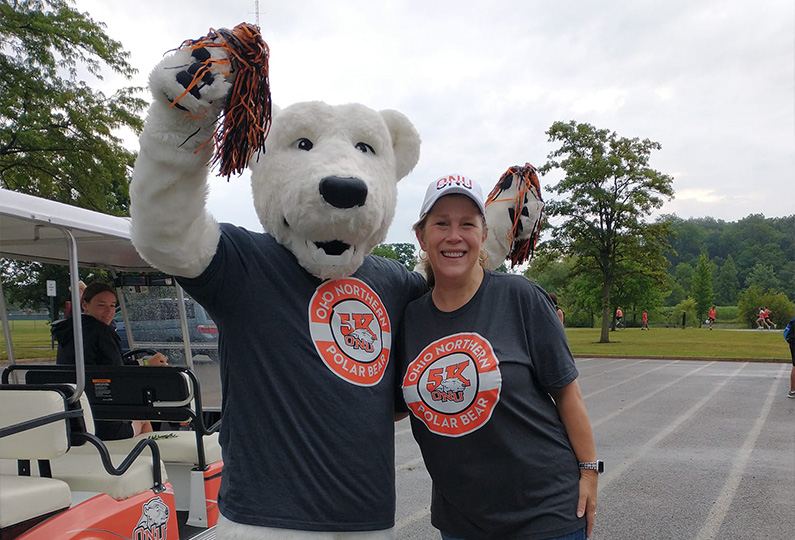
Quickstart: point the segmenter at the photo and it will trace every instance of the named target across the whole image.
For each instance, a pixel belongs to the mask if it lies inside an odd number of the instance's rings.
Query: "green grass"
[[[790,359],[789,350],[780,330],[774,331],[741,331],[716,328],[710,332],[706,327],[701,329],[657,328],[652,327],[648,332],[633,328],[610,332],[610,343],[599,343],[600,329],[570,328],[566,330],[572,352],[576,355],[609,355],[681,357],[753,358],[758,359]]]
[[[713,330],[690,328],[683,330],[676,328],[653,328],[648,331],[632,328],[610,332],[611,343],[598,343],[600,329],[570,328],[566,330],[572,352],[576,355],[621,355],[630,356],[695,357],[789,359],[789,351],[780,331],[736,331],[717,328]],[[10,321],[16,360],[37,359],[42,361],[55,360],[55,350],[51,348],[50,327],[48,321]],[[4,335],[0,331],[0,362],[7,362],[7,357]]]
[[[24,320],[20,321],[10,321],[11,335],[16,360],[31,359],[42,359],[42,361],[55,360],[56,350],[52,346],[49,322],[44,320]],[[0,362],[7,362],[8,358],[4,332],[0,331]]]

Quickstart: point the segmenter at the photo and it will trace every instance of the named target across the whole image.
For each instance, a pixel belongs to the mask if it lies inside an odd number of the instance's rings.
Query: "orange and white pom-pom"
[[[242,174],[253,154],[262,150],[271,124],[272,106],[268,71],[269,49],[256,26],[242,22],[231,30],[223,28],[218,31],[211,29],[207,35],[196,40],[185,41],[181,47],[196,50],[212,47],[222,47],[228,51],[228,58],[218,59],[208,55],[201,61],[202,66],[193,71],[193,78],[187,85],[183,94],[173,100],[172,105],[177,107],[180,99],[197,87],[215,64],[224,63],[230,64],[227,76],[234,79],[233,85],[222,114],[222,118],[214,135],[216,152],[213,164],[220,162],[220,175],[229,177],[232,173]]]
[[[495,203],[508,203],[508,211],[512,222],[508,234],[509,251],[507,256],[510,260],[512,267],[526,262],[532,255],[538,239],[542,222],[544,205],[541,194],[540,184],[536,168],[527,162],[523,167],[517,166],[512,166],[502,175],[489,195],[485,203],[487,207]],[[530,227],[525,227],[522,223],[523,216]]]

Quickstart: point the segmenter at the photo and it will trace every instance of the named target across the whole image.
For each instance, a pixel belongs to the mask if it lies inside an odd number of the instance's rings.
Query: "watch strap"
[[[577,465],[580,469],[593,470],[600,474],[604,472],[604,462],[600,460],[590,462],[581,462]]]

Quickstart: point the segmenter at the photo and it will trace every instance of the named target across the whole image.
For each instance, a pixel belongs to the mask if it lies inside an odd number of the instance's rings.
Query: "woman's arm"
[[[596,453],[591,425],[585,406],[584,401],[578,382],[576,380],[561,388],[550,392],[555,401],[562,421],[575,454],[579,462],[589,462],[596,461]],[[577,513],[578,517],[586,516],[586,535],[590,537],[593,528],[597,499],[598,472],[593,470],[584,470],[580,469],[579,498]]]

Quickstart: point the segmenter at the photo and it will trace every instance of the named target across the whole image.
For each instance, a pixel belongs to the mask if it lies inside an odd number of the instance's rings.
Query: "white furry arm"
[[[151,119],[159,114],[156,103],[152,108],[146,128],[141,138],[141,148],[135,165],[130,191],[131,197],[132,241],[142,257],[155,267],[169,274],[187,277],[196,277],[207,267],[215,252],[220,234],[219,226],[205,208],[208,189],[206,156],[196,155],[190,150],[180,149],[165,140],[175,133],[171,132],[157,136]]]
[[[185,91],[185,74],[197,61],[195,51],[181,49],[161,62],[150,75],[150,85],[154,97],[140,141],[140,150],[135,166],[130,188],[133,243],[143,258],[163,272],[184,277],[196,277],[207,267],[216,250],[220,234],[218,223],[206,210],[208,163],[212,156],[212,138],[223,102],[230,85],[223,73],[214,71],[192,92],[188,93],[178,102],[179,108],[169,105]],[[222,54],[221,48],[214,48],[212,55]]]

